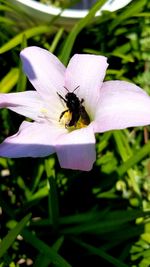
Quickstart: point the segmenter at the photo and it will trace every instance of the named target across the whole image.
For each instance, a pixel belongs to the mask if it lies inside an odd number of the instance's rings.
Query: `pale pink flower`
[[[33,120],[33,122],[25,121],[21,124],[18,132],[14,135],[5,139],[0,146],[0,156],[13,158],[26,157],[44,157],[56,152],[61,167],[66,168],[90,171],[96,158],[95,145],[95,133],[99,133],[115,129],[121,129],[133,126],[141,126],[150,124],[150,98],[147,93],[137,86],[131,83],[123,81],[109,81],[103,82],[108,64],[107,59],[103,56],[80,54],[74,55],[66,68],[53,54],[39,47],[30,47],[24,49],[21,53],[21,57],[23,64],[23,68],[28,78],[36,90],[17,93],[0,94],[0,107],[12,110]],[[64,114],[60,121],[60,115],[67,109],[65,102],[59,97],[59,93],[64,99],[68,89],[71,93],[77,87],[75,93],[79,100],[84,99],[83,105],[90,119],[90,123],[87,125],[77,123],[76,127],[66,127],[65,125],[69,118],[69,113]]]

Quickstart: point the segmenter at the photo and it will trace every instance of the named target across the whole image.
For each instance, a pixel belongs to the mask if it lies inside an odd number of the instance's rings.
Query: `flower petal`
[[[15,112],[32,119],[37,121],[41,120],[42,114],[41,115],[41,111],[44,107],[44,104],[41,98],[37,92],[35,91],[25,91],[27,92],[14,93],[4,94],[0,94],[0,108],[7,108]]]
[[[29,47],[24,49],[20,54],[23,64],[23,68],[28,78],[34,87],[39,93],[42,97],[42,98],[48,102],[49,102],[51,106],[53,103],[51,100],[51,96],[55,97],[58,101],[58,96],[56,92],[58,91],[60,93],[65,90],[63,89],[64,82],[65,69],[64,65],[58,60],[58,58],[51,53],[46,50],[39,47],[32,46],[34,47]]]
[[[78,86],[79,86],[79,88],[76,92],[79,97],[84,99],[86,110],[88,113],[94,115],[95,108],[100,95],[100,88],[102,84],[108,64],[107,63],[107,58],[103,56],[91,55],[83,54],[81,55],[77,54],[72,57],[66,70],[65,79],[65,86],[69,89],[67,90],[72,91]]]
[[[93,164],[96,159],[95,144],[95,138],[91,124],[88,127],[73,131],[60,137],[57,141],[56,148],[58,159],[62,168],[74,169],[79,170],[88,171],[92,169]]]
[[[128,127],[141,126],[150,124],[150,98],[144,90],[137,86],[131,83],[123,81],[109,81],[105,82],[101,88],[100,95],[101,95],[100,100],[98,104],[97,111],[95,118],[95,122],[94,131],[97,132],[102,132],[115,129],[123,129]]]
[[[0,156],[5,157],[11,158],[28,157],[43,157],[51,154],[55,152],[54,143],[55,143],[55,139],[61,134],[65,132],[65,130],[60,128],[57,128],[52,125],[44,123],[39,123],[33,122],[33,123],[25,121],[21,124],[18,133],[5,139],[3,143],[1,144],[0,145]]]

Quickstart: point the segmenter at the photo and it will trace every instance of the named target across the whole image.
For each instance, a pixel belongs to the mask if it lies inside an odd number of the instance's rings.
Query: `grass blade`
[[[112,266],[121,267],[127,267],[129,266],[124,263],[113,257],[112,256],[101,249],[99,248],[97,248],[86,243],[80,240],[74,238],[73,241],[74,241],[80,245],[81,246],[88,250],[91,254],[94,254],[104,259],[108,262],[112,264],[114,265]]]
[[[53,263],[58,267],[71,267],[71,265],[62,257],[56,252],[54,248],[51,247],[46,244],[41,240],[38,238],[32,233],[26,230],[24,230],[22,234],[25,240],[35,248],[41,253],[45,254],[50,260],[51,258],[52,263]]]
[[[126,173],[128,169],[129,169],[133,166],[139,162],[148,155],[150,154],[150,142],[149,142],[141,148],[140,149],[140,150],[135,152],[133,156],[132,156],[126,161],[121,165],[118,167],[117,171],[119,175],[120,176],[121,176],[125,173]]]
[[[43,26],[39,26],[33,27],[22,32],[17,35],[10,40],[6,43],[0,48],[0,54],[4,53],[12,49],[18,45],[21,44],[24,37],[24,35],[26,39],[28,39],[41,34],[47,33],[47,32],[52,34],[57,30],[47,25],[41,25]]]
[[[15,240],[17,236],[23,229],[26,225],[29,220],[30,220],[31,216],[31,214],[26,215],[11,231],[10,229],[10,231],[5,237],[2,241],[0,245],[0,258],[4,255],[9,248]]]
[[[143,217],[150,214],[150,212],[145,212],[145,213],[139,210],[133,210],[129,211],[125,211],[109,212],[108,215],[104,216],[103,219],[103,220],[94,221],[83,224],[73,226],[65,228],[62,232],[64,234],[77,234],[88,233],[101,234],[113,232],[117,231],[120,227],[120,229],[125,225],[130,222],[135,220],[136,218]]]
[[[46,267],[50,266],[51,260],[52,259],[48,258],[45,254],[40,253],[38,256],[34,265],[34,267],[39,267],[43,266],[41,267]],[[63,236],[62,238],[61,236],[60,238],[56,240],[54,244],[52,246],[53,249],[57,251],[59,250],[62,245],[62,244],[64,240]]]
[[[117,15],[117,19],[113,20],[115,21],[111,23],[110,27],[110,31],[111,31],[123,21],[126,19],[131,17],[137,15],[138,11],[139,13],[140,11],[145,4],[146,4],[147,0],[139,0],[137,1],[133,1],[133,3],[131,3],[118,17]]]
[[[5,76],[1,81],[0,84],[0,93],[9,93],[11,90],[16,84],[18,80],[19,76],[19,72],[18,68],[12,68]]]
[[[95,5],[92,7],[87,15],[77,23],[75,25],[72,30],[68,36],[64,45],[62,49],[61,53],[59,57],[62,62],[66,65],[68,62],[72,48],[74,44],[75,40],[77,36],[84,27],[91,22],[91,21],[94,17],[97,11],[105,4],[106,0],[99,0],[101,1],[97,1]]]

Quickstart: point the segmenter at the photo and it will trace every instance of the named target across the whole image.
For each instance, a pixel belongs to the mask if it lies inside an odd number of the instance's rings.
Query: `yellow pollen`
[[[71,113],[68,111],[66,111],[60,120],[61,125],[63,125],[63,126],[67,124],[67,122],[68,124],[71,119]]]
[[[46,108],[42,108],[40,111],[41,113],[46,114],[47,113],[47,109]]]
[[[72,115],[70,111],[66,111],[60,120],[59,120],[61,125],[68,129],[70,131],[82,128],[87,126],[89,123],[86,123],[80,115],[80,118],[79,119],[74,126],[67,126],[67,123],[68,125],[71,120],[72,116]]]

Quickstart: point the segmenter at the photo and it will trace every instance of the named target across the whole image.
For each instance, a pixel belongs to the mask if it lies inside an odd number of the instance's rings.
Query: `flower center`
[[[73,130],[82,128],[88,126],[90,124],[90,120],[89,116],[84,107],[85,106],[81,106],[79,111],[77,112],[72,112],[68,110],[63,111],[60,116],[59,120],[60,124],[66,128],[71,131]]]

